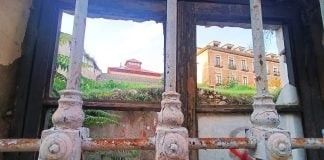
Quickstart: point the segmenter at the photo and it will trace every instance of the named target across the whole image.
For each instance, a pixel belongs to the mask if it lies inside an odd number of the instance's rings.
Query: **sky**
[[[101,70],[106,73],[108,67],[117,67],[124,64],[126,60],[134,58],[142,62],[142,68],[160,73],[163,73],[163,64],[164,60],[163,53],[163,27],[161,23],[157,23],[153,21],[148,21],[140,23],[131,21],[113,20],[98,18],[87,18],[85,38],[85,51],[96,60],[96,62]],[[224,27],[226,28],[197,26],[197,47],[203,47],[213,40],[216,40],[222,42],[222,44],[229,43],[246,47],[252,46],[252,35],[251,30],[233,27]],[[61,28],[61,32],[67,33],[72,35],[74,16],[64,13],[63,14]],[[268,52],[277,53],[275,42],[275,36],[270,36],[266,44],[266,51]]]

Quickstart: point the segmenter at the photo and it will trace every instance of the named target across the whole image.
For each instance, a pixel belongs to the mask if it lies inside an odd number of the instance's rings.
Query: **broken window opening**
[[[87,18],[87,24],[85,36],[85,48],[82,67],[81,90],[83,93],[83,99],[90,100],[96,100],[105,101],[114,100],[137,101],[153,101],[157,102],[161,100],[164,83],[163,75],[164,69],[163,57],[164,57],[163,27],[162,23],[158,23],[151,21],[138,22],[121,20],[114,20],[99,18]],[[53,75],[53,80],[50,93],[50,97],[54,98],[58,98],[60,90],[65,89],[67,72],[69,68],[69,58],[72,36],[72,29],[74,16],[63,12],[60,34],[58,42],[58,47],[56,65]]]
[[[246,25],[232,23],[228,27],[221,25],[221,27],[215,26],[206,27],[197,25],[197,76],[199,103],[211,105],[251,105],[253,101],[253,97],[256,93],[255,82],[255,72],[254,63],[259,63],[254,61],[252,45],[252,38],[251,29]],[[264,31],[268,77],[268,86],[271,94],[278,105],[298,105],[297,89],[289,83],[287,65],[284,59],[285,56],[279,53],[285,52],[286,49],[284,45],[282,26],[278,25],[264,25],[266,26]],[[227,67],[219,68],[209,59],[216,59],[216,61],[227,64]],[[215,78],[211,78],[217,73],[223,74],[222,85]],[[289,100],[285,99],[288,93]],[[232,77],[243,77],[235,79]]]
[[[148,16],[138,15],[129,15],[124,13],[123,7],[119,8],[114,13],[106,9],[112,6],[120,5],[120,2],[111,3],[105,10],[94,10],[94,5],[90,1],[85,36],[85,41],[83,62],[82,67],[81,90],[83,93],[83,104],[85,115],[84,126],[91,128],[91,137],[96,138],[145,138],[154,136],[157,123],[157,116],[156,112],[160,110],[160,103],[164,87],[164,34],[163,23],[165,17],[160,15],[164,11],[163,6],[158,1],[158,10],[155,6],[145,12],[154,12]],[[65,10],[68,7],[63,7],[62,14],[61,29],[58,30],[57,49],[54,54],[54,69],[48,91],[45,97],[44,107],[57,108],[58,90],[65,89],[66,83],[66,74],[68,69],[70,48],[70,43],[72,35],[73,19],[73,11]],[[88,159],[154,159],[155,152],[144,150],[97,152],[87,152],[83,155]],[[51,114],[56,110],[52,109],[48,109],[44,124],[45,129],[51,126]],[[143,2],[144,4],[153,5],[154,3]],[[98,12],[109,13],[107,14],[98,14]],[[128,12],[137,12],[133,9]],[[118,17],[117,13],[122,14]],[[133,3],[142,3],[137,1]],[[99,52],[102,54],[93,54]],[[158,17],[154,17],[156,13]]]

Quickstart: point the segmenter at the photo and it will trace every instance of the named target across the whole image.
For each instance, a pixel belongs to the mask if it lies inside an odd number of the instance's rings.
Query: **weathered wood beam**
[[[202,104],[197,106],[196,111],[198,113],[251,113],[253,110],[253,106],[251,105],[214,105]],[[279,113],[301,113],[302,111],[301,106],[297,105],[280,105],[276,107]]]
[[[161,110],[161,103],[159,102],[137,102],[117,101],[98,101],[92,100],[94,101],[84,101],[83,104],[83,108],[86,109],[100,109],[109,110],[128,111],[153,111],[157,112]],[[44,106],[52,107],[56,107],[59,105],[58,104],[57,100],[51,99],[53,100],[46,100],[43,102]]]
[[[138,1],[130,0],[111,0],[107,1],[103,0],[93,0],[89,2],[88,11],[88,18],[103,18],[117,20],[130,20],[140,22],[152,20],[158,22],[164,22],[166,18],[166,1],[150,1],[136,0]],[[74,14],[74,8],[73,0],[59,0],[58,3],[66,12],[70,14]]]
[[[196,20],[198,25],[206,25],[210,26],[212,22],[220,22],[243,23],[250,23],[250,10],[249,5],[231,4],[206,3],[205,3],[195,3],[195,8]],[[281,24],[289,20],[294,19],[298,19],[299,17],[297,8],[298,8],[297,4],[293,3],[289,5],[283,5],[271,6],[267,7],[267,6],[263,7],[263,15],[264,21],[268,24]],[[227,12],[229,14],[223,14]]]

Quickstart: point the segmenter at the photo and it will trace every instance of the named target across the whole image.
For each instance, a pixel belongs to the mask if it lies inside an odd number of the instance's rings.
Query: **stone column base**
[[[41,139],[41,143],[38,160],[80,160],[81,158],[81,145],[82,139],[90,137],[89,136],[89,129],[87,128],[81,128],[77,130],[71,129],[58,129],[50,128],[52,129],[44,130],[42,133]]]
[[[292,160],[292,159],[291,137],[289,131],[284,130],[276,128],[257,128],[253,127],[246,131],[246,136],[252,140],[257,142],[257,148],[252,150],[252,149],[248,151],[250,151],[250,155],[255,158],[265,160]]]
[[[188,132],[186,128],[182,127],[173,128],[167,127],[158,126],[156,132],[156,154],[155,159],[158,160],[189,160],[189,155],[188,140]]]

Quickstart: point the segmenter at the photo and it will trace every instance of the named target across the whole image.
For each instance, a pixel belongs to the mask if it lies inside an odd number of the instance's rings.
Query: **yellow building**
[[[197,49],[197,83],[206,84],[213,87],[216,85],[225,84],[231,81],[235,81],[239,83],[244,85],[255,86],[255,80],[254,65],[253,67],[254,60],[252,50],[239,46],[235,46],[232,44],[227,44],[221,45],[221,43],[217,41],[213,41],[204,47]],[[269,53],[266,58],[268,74],[268,78],[269,84],[278,85],[275,87],[280,87],[280,83],[279,58],[277,54]]]

